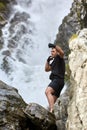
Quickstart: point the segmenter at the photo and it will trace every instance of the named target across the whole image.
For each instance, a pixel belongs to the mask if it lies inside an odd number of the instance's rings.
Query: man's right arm
[[[47,72],[51,71],[51,67],[49,63],[50,63],[50,61],[54,58],[51,56],[50,55],[47,59],[47,61],[45,65],[45,71]]]
[[[51,67],[48,62],[46,62],[45,67],[45,71],[47,72],[51,71]]]

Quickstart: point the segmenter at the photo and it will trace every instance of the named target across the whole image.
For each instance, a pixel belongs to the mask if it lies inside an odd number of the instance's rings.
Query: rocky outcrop
[[[79,30],[84,28],[87,27],[87,1],[85,0],[74,0],[73,5],[72,3],[72,7],[69,14],[63,19],[63,21],[58,30],[59,30],[59,31],[56,37],[55,44],[59,44],[64,50],[65,51],[65,55],[68,55],[69,53],[68,41],[71,36]]]
[[[11,87],[10,87],[1,81],[0,82],[0,130],[27,130],[27,119],[25,115],[24,114],[22,108],[23,110],[26,106],[26,104],[22,99],[20,95],[19,95],[17,90],[15,88]]]
[[[55,118],[55,116],[47,110],[41,106],[37,104],[33,103],[32,103],[28,105],[26,104],[18,93],[17,89],[13,88],[14,87],[9,86],[3,82],[1,80],[0,83],[0,130],[57,130]]]
[[[68,115],[67,110],[67,109],[69,102],[69,85],[70,85],[68,81],[66,85],[67,87],[65,91],[57,100],[54,106],[54,113],[56,118],[56,122],[57,128],[59,130],[66,130],[66,123]]]
[[[41,106],[35,103],[30,103],[26,108],[24,111],[24,112],[27,116],[30,121],[31,119],[31,121],[35,126],[35,128],[34,130],[38,129],[36,130],[57,130],[55,117],[54,114],[51,113],[47,110]]]
[[[16,4],[15,0],[4,0],[6,1],[0,0],[0,27],[3,27],[7,22],[7,20],[10,14],[11,10],[12,10],[11,5],[15,3]]]
[[[69,56],[69,64],[71,72],[71,76],[70,80],[71,84],[70,91],[70,100],[68,110],[68,116],[67,125],[66,123],[67,130],[87,130],[87,29],[83,29],[83,30],[79,32],[77,38],[76,38],[72,40],[71,39],[69,45],[71,52],[71,54]]]
[[[2,34],[2,29],[1,31],[2,27],[3,27],[7,24],[8,20],[8,19],[10,16],[12,9],[12,5],[17,3],[14,1],[16,0],[0,0],[0,49],[2,49],[3,45],[3,39],[1,38]]]

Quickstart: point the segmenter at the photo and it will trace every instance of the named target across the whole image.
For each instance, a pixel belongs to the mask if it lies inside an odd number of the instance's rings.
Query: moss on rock
[[[73,34],[69,40],[69,43],[73,40],[77,38],[79,36],[77,34]]]
[[[5,10],[6,6],[6,4],[1,2],[0,3],[0,11]]]

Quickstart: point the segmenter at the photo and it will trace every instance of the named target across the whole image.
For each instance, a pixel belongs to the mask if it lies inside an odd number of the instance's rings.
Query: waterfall
[[[61,23],[64,16],[68,14],[71,6],[72,1],[68,0],[63,1],[59,0],[30,0],[17,0],[17,5],[14,5],[13,8],[12,13],[8,21],[8,22],[2,30],[2,42],[4,43],[3,48],[0,53],[0,62],[1,60],[0,67],[0,71],[2,75],[0,75],[0,79],[12,86],[16,87],[18,90],[20,94],[27,103],[31,102],[35,102],[40,104],[44,106],[47,106],[47,100],[44,93],[46,88],[49,83],[49,78],[48,80],[49,73],[45,73],[44,68],[47,57],[50,55],[50,51],[48,47],[48,43],[50,42],[54,42],[58,27]]]

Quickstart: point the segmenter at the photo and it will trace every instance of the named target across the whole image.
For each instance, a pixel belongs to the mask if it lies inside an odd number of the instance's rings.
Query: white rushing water
[[[49,42],[53,42],[57,33],[58,29],[58,27],[61,23],[64,16],[68,14],[71,6],[72,0],[63,0],[65,1],[59,0],[30,0],[32,1],[30,4],[29,0],[18,0],[17,3],[13,8],[12,14],[8,22],[2,31],[3,31],[4,46],[0,53],[1,68],[0,69],[0,79],[4,81],[10,85],[16,87],[23,98],[27,103],[34,102],[38,103],[46,107],[48,106],[47,100],[44,93],[46,88],[49,83],[49,78],[48,80],[49,73],[44,72],[44,66],[47,58],[50,54],[50,50],[48,48],[48,44]],[[11,56],[6,57],[6,59],[11,69],[11,71],[7,74],[2,70],[2,66],[3,58],[5,59],[5,56],[1,54],[3,53],[1,52],[8,50],[11,52]],[[11,21],[14,17],[16,13],[19,13],[16,18],[17,18],[24,12],[25,12],[24,17],[27,15],[31,16],[25,20],[22,19],[22,20],[18,22],[14,22],[13,26]],[[9,42],[10,40],[14,40],[14,43],[18,45],[14,48],[9,48]],[[25,32],[21,34],[22,30],[23,32],[22,26],[25,30]],[[13,32],[12,32],[8,30],[13,30]],[[23,60],[18,60],[21,58]],[[17,38],[13,39],[13,37]]]

